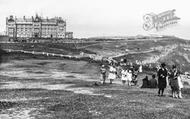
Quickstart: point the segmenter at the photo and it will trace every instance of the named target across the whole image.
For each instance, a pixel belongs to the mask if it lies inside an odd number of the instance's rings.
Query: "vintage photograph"
[[[188,15],[189,5],[187,0],[101,0],[0,0],[0,119],[190,119],[190,19],[190,15]]]

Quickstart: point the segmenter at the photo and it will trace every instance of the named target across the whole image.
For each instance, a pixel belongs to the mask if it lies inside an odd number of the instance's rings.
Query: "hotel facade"
[[[60,17],[50,18],[43,18],[37,15],[34,18],[33,16],[30,18],[25,18],[25,16],[22,18],[18,18],[11,16],[6,18],[6,35],[7,35],[11,38],[73,38],[73,32],[66,32],[66,21],[65,21]]]

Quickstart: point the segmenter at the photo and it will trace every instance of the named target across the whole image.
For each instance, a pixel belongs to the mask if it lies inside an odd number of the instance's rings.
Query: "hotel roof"
[[[27,23],[38,22],[42,22],[43,23],[44,22],[52,24],[59,23],[63,23],[67,22],[60,17],[56,17],[52,18],[48,19],[50,18],[44,18],[37,15],[34,17],[33,16],[30,18],[26,18],[25,16],[22,18],[15,18],[17,17],[13,18],[12,14],[8,19],[8,22],[25,23],[23,24]]]

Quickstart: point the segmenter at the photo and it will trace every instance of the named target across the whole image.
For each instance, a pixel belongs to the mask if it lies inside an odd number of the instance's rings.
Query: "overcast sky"
[[[74,37],[82,37],[105,36],[132,36],[141,34],[144,35],[154,34],[163,35],[161,34],[168,35],[173,35],[184,38],[190,39],[190,16],[188,12],[190,9],[190,5],[188,0],[129,0],[0,0],[0,32],[5,31],[5,18],[10,15],[13,15],[19,17],[27,16],[30,17],[37,13],[45,17],[49,17],[60,16],[67,20],[67,31],[74,31]],[[171,9],[176,9],[176,16],[180,17],[179,23],[173,27],[169,27],[159,32],[155,30],[148,31],[144,31],[142,27],[143,23],[144,23],[143,19],[143,15],[149,13],[153,13],[157,14],[169,10],[173,10]]]

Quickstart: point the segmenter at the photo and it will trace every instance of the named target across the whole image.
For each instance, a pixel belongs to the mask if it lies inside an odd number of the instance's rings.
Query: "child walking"
[[[112,84],[113,80],[117,79],[116,78],[116,68],[115,68],[113,63],[111,63],[109,67],[109,72],[108,79],[110,80],[110,84]]]
[[[121,78],[123,85],[125,84],[128,78],[128,71],[127,70],[123,68],[121,72]]]
[[[103,84],[105,84],[106,78],[106,70],[105,65],[102,65],[100,69],[101,73],[101,79]]]

